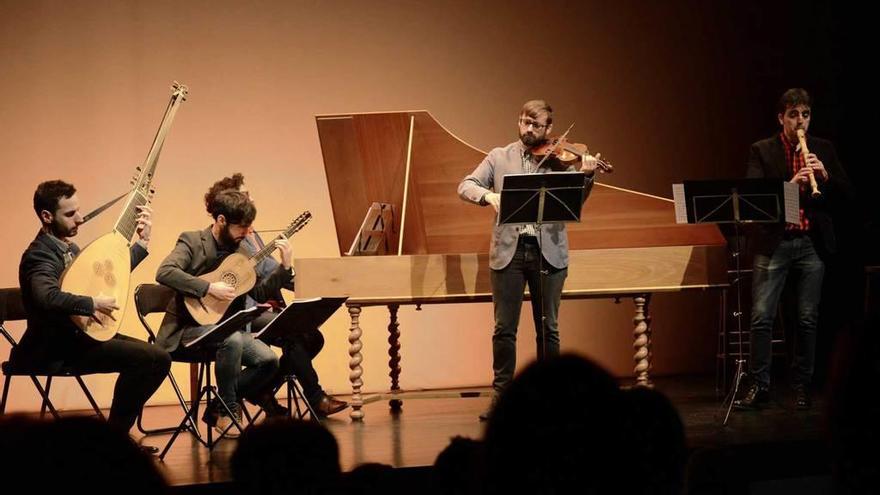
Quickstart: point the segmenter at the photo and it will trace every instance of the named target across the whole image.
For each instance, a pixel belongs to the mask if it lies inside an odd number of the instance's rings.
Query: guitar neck
[[[255,265],[259,263],[273,252],[277,248],[276,241],[283,239],[289,239],[309,222],[311,218],[311,213],[306,211],[294,220],[282,233],[277,236],[270,242],[265,244],[263,248],[261,249],[250,258]]]
[[[259,264],[262,260],[271,255],[272,252],[277,248],[275,244],[275,240],[277,240],[282,236],[278,236],[269,243],[268,243],[261,249],[250,258],[254,265]]]
[[[288,238],[292,235],[294,231],[292,228],[288,228],[281,234],[277,236],[270,242],[265,244],[263,248],[261,249],[250,258],[253,261],[254,265],[258,264],[264,259],[272,254],[277,247],[275,241]]]

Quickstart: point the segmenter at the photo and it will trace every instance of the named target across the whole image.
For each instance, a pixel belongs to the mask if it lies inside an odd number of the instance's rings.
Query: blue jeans
[[[789,272],[797,276],[796,286],[798,303],[797,322],[797,333],[798,337],[793,366],[795,371],[794,384],[809,385],[814,369],[818,314],[824,271],[824,264],[817,254],[809,237],[803,235],[790,238],[784,238],[770,256],[755,255],[752,289],[751,340],[751,356],[750,371],[759,385],[769,387],[772,350],[772,329],[779,300]]]
[[[235,407],[240,399],[253,397],[263,389],[275,375],[279,368],[279,359],[268,345],[252,336],[251,332],[236,331],[217,346],[215,369],[219,396],[231,407]],[[186,342],[192,340],[214,326],[212,325],[187,328],[183,330],[182,341]],[[242,365],[247,367],[242,371]]]
[[[495,324],[493,338],[493,367],[494,373],[493,388],[500,393],[513,378],[516,364],[516,337],[524,293],[525,284],[529,287],[536,331],[536,342],[539,358],[542,358],[542,344],[538,331],[541,326],[541,302],[536,296],[539,292],[539,257],[541,256],[535,238],[520,238],[515,255],[510,263],[502,270],[491,270],[491,281],[493,297]],[[547,357],[559,356],[558,313],[563,285],[567,275],[567,268],[558,269],[543,260],[543,307],[545,319],[544,331]]]

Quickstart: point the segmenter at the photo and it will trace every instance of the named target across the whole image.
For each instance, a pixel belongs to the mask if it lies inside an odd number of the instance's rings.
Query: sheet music
[[[785,219],[787,223],[799,224],[800,220],[799,209],[799,185],[791,183],[786,181],[787,182],[783,182],[784,206]]]
[[[672,187],[674,202],[675,215],[676,223],[683,224],[688,223],[684,184],[673,184]]]

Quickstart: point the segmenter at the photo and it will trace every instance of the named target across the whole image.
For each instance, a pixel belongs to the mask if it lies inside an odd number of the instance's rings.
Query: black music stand
[[[799,222],[799,186],[780,179],[741,179],[734,180],[685,181],[681,184],[672,185],[677,223],[713,223],[734,225],[735,246],[732,255],[735,261],[736,309],[733,313],[737,326],[738,336],[735,380],[728,397],[721,403],[728,405],[722,425],[727,425],[734,401],[745,373],[745,358],[743,354],[741,295],[741,264],[740,227],[745,224]]]
[[[238,330],[242,329],[266,311],[272,307],[268,305],[257,305],[250,308],[238,311],[201,335],[190,341],[183,343],[184,348],[191,348],[195,346],[218,344]]]
[[[241,432],[243,428],[232,412],[229,406],[220,396],[216,387],[211,383],[211,359],[201,363],[199,383],[201,385],[203,376],[205,381],[200,390],[197,398],[192,401],[189,409],[160,454],[159,459],[164,461],[165,456],[181,432],[186,431],[188,422],[194,425],[198,424],[197,412],[199,404],[203,398],[209,406],[215,398],[228,416],[232,419],[232,424],[219,436],[218,441],[223,438],[228,430],[234,427]],[[250,308],[238,311],[198,337],[190,341],[182,343],[183,348],[190,350],[198,351],[206,346],[218,344],[237,331],[241,329],[272,307],[268,305],[258,305]],[[212,450],[215,444],[212,438],[211,427],[209,425],[207,447]]]
[[[514,224],[535,224],[539,250],[539,287],[538,294],[532,294],[532,298],[537,297],[539,302],[541,326],[537,331],[542,342],[538,359],[543,360],[546,355],[545,325],[546,321],[543,299],[543,278],[546,273],[543,268],[543,255],[541,239],[541,225],[545,223],[561,223],[580,222],[581,209],[585,200],[585,187],[586,177],[583,172],[560,172],[562,173],[524,174],[505,175],[497,224],[501,225]]]
[[[327,321],[348,298],[344,297],[319,297],[310,299],[296,300],[291,303],[267,325],[258,332],[253,332],[253,337],[261,340],[270,345],[283,346],[284,342],[294,339],[299,333],[310,330],[316,330]],[[294,405],[298,415],[298,419],[302,419],[306,415],[301,411],[299,403],[301,399],[313,420],[318,420],[319,416],[306,398],[302,389],[293,374],[289,374],[284,377],[284,382],[287,386],[287,402],[289,413],[293,415]],[[258,418],[259,412],[254,418]]]

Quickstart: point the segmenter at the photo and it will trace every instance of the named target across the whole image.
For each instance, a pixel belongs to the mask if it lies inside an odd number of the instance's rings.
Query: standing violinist
[[[542,359],[544,347],[548,357],[557,356],[559,352],[558,313],[564,281],[567,275],[568,257],[568,243],[565,225],[561,223],[542,224],[539,231],[535,224],[499,225],[495,220],[490,247],[490,270],[495,320],[493,338],[493,399],[489,408],[479,416],[481,420],[487,420],[499,394],[512,380],[516,363],[516,336],[526,282],[532,295],[539,294],[539,256],[543,256],[543,297],[532,297],[538,356]],[[493,149],[471,174],[464,178],[457,189],[460,197],[466,201],[482,206],[492,205],[498,215],[504,176],[510,174],[547,173],[556,170],[585,172],[585,198],[592,187],[594,174],[598,164],[597,158],[585,153],[574,165],[565,167],[553,156],[543,160],[532,152],[547,143],[552,127],[552,107],[543,100],[533,100],[524,103],[518,119],[519,140],[505,146]],[[541,314],[545,316],[543,330],[544,342],[540,339]]]

